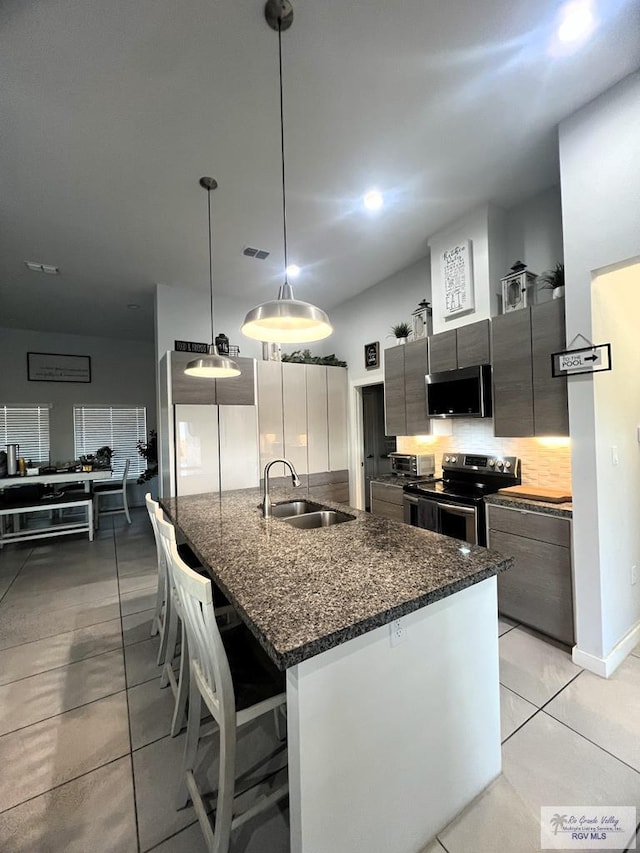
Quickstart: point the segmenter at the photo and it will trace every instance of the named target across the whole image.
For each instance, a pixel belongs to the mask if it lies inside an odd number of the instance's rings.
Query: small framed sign
[[[371,369],[378,368],[380,363],[380,343],[377,341],[364,345],[364,357],[366,369]]]
[[[612,369],[611,362],[611,345],[607,343],[582,348],[563,351],[551,354],[552,368],[552,375],[555,379],[560,376],[577,375],[581,374],[608,371]]]
[[[91,383],[91,358],[87,356],[46,353],[27,352],[28,381],[65,382]]]
[[[205,343],[189,341],[175,340],[174,343],[174,347],[175,351],[180,352],[208,354],[209,349],[209,345]]]

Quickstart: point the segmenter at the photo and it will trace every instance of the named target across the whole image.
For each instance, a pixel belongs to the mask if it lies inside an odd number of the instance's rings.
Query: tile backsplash
[[[453,434],[445,436],[425,436],[397,437],[397,448],[400,453],[435,453],[436,473],[441,474],[441,456],[448,451],[461,452],[482,452],[502,456],[516,456],[521,459],[523,484],[571,490],[571,451],[569,438],[496,438],[493,434],[493,420],[452,419]]]

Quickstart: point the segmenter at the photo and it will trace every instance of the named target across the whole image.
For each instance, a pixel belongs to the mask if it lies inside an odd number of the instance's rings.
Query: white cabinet
[[[175,405],[175,438],[176,492],[178,496],[218,491],[220,487],[219,476],[220,472],[218,450],[218,407],[214,405]]]
[[[238,405],[220,405],[219,410],[220,481],[222,491],[255,487],[260,483],[257,417],[256,406]]]
[[[328,414],[329,464],[328,470],[333,471],[348,469],[348,423],[347,419],[348,403],[348,391],[347,372],[344,368],[334,367],[327,367]]]
[[[311,474],[343,470],[348,467],[347,426],[347,371],[343,368],[262,361],[257,364],[259,442],[260,446],[260,471],[272,459],[283,456],[291,460],[299,474]],[[288,473],[283,466],[274,466],[274,476],[284,476]]]

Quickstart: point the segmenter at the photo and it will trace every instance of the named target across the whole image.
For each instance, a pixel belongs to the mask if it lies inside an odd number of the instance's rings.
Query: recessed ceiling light
[[[366,208],[373,211],[381,209],[384,203],[383,195],[377,190],[371,190],[366,192],[363,198],[363,201]]]
[[[140,305],[135,303],[128,303],[126,307],[131,310],[136,310],[140,308]]]
[[[35,262],[31,262],[25,261],[26,267],[31,271],[53,275],[59,275],[59,268],[55,266],[43,264]]]
[[[557,39],[564,44],[571,44],[586,40],[595,28],[595,20],[591,0],[571,0],[560,9],[560,22],[557,29]]]
[[[286,272],[287,276],[294,279],[298,277],[301,271],[301,269],[298,265],[294,264],[289,264],[286,268]]]

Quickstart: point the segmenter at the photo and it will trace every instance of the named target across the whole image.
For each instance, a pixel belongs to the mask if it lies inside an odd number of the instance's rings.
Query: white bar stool
[[[127,493],[126,489],[128,472],[130,467],[130,460],[126,459],[122,480],[114,482],[109,481],[96,483],[93,487],[94,511],[95,524],[97,529],[99,525],[99,519],[100,515],[112,515],[124,513],[129,524],[131,524],[131,520],[128,507]],[[122,499],[122,507],[108,510],[100,510],[100,498],[108,495],[121,495]]]
[[[172,525],[158,518],[157,528],[182,608],[189,648],[190,682],[188,723],[182,774],[178,796],[178,807],[184,807],[191,798],[210,853],[228,853],[231,831],[273,805],[288,793],[288,784],[284,784],[263,797],[243,813],[234,815],[237,730],[251,721],[285,707],[284,676],[267,660],[257,663],[256,692],[261,694],[259,702],[243,707],[237,699],[229,661],[216,618],[211,581],[191,570],[178,555]],[[205,803],[194,776],[201,726],[201,706],[203,701],[217,724],[213,730],[219,732],[220,744],[217,803],[214,826],[210,821]]]

